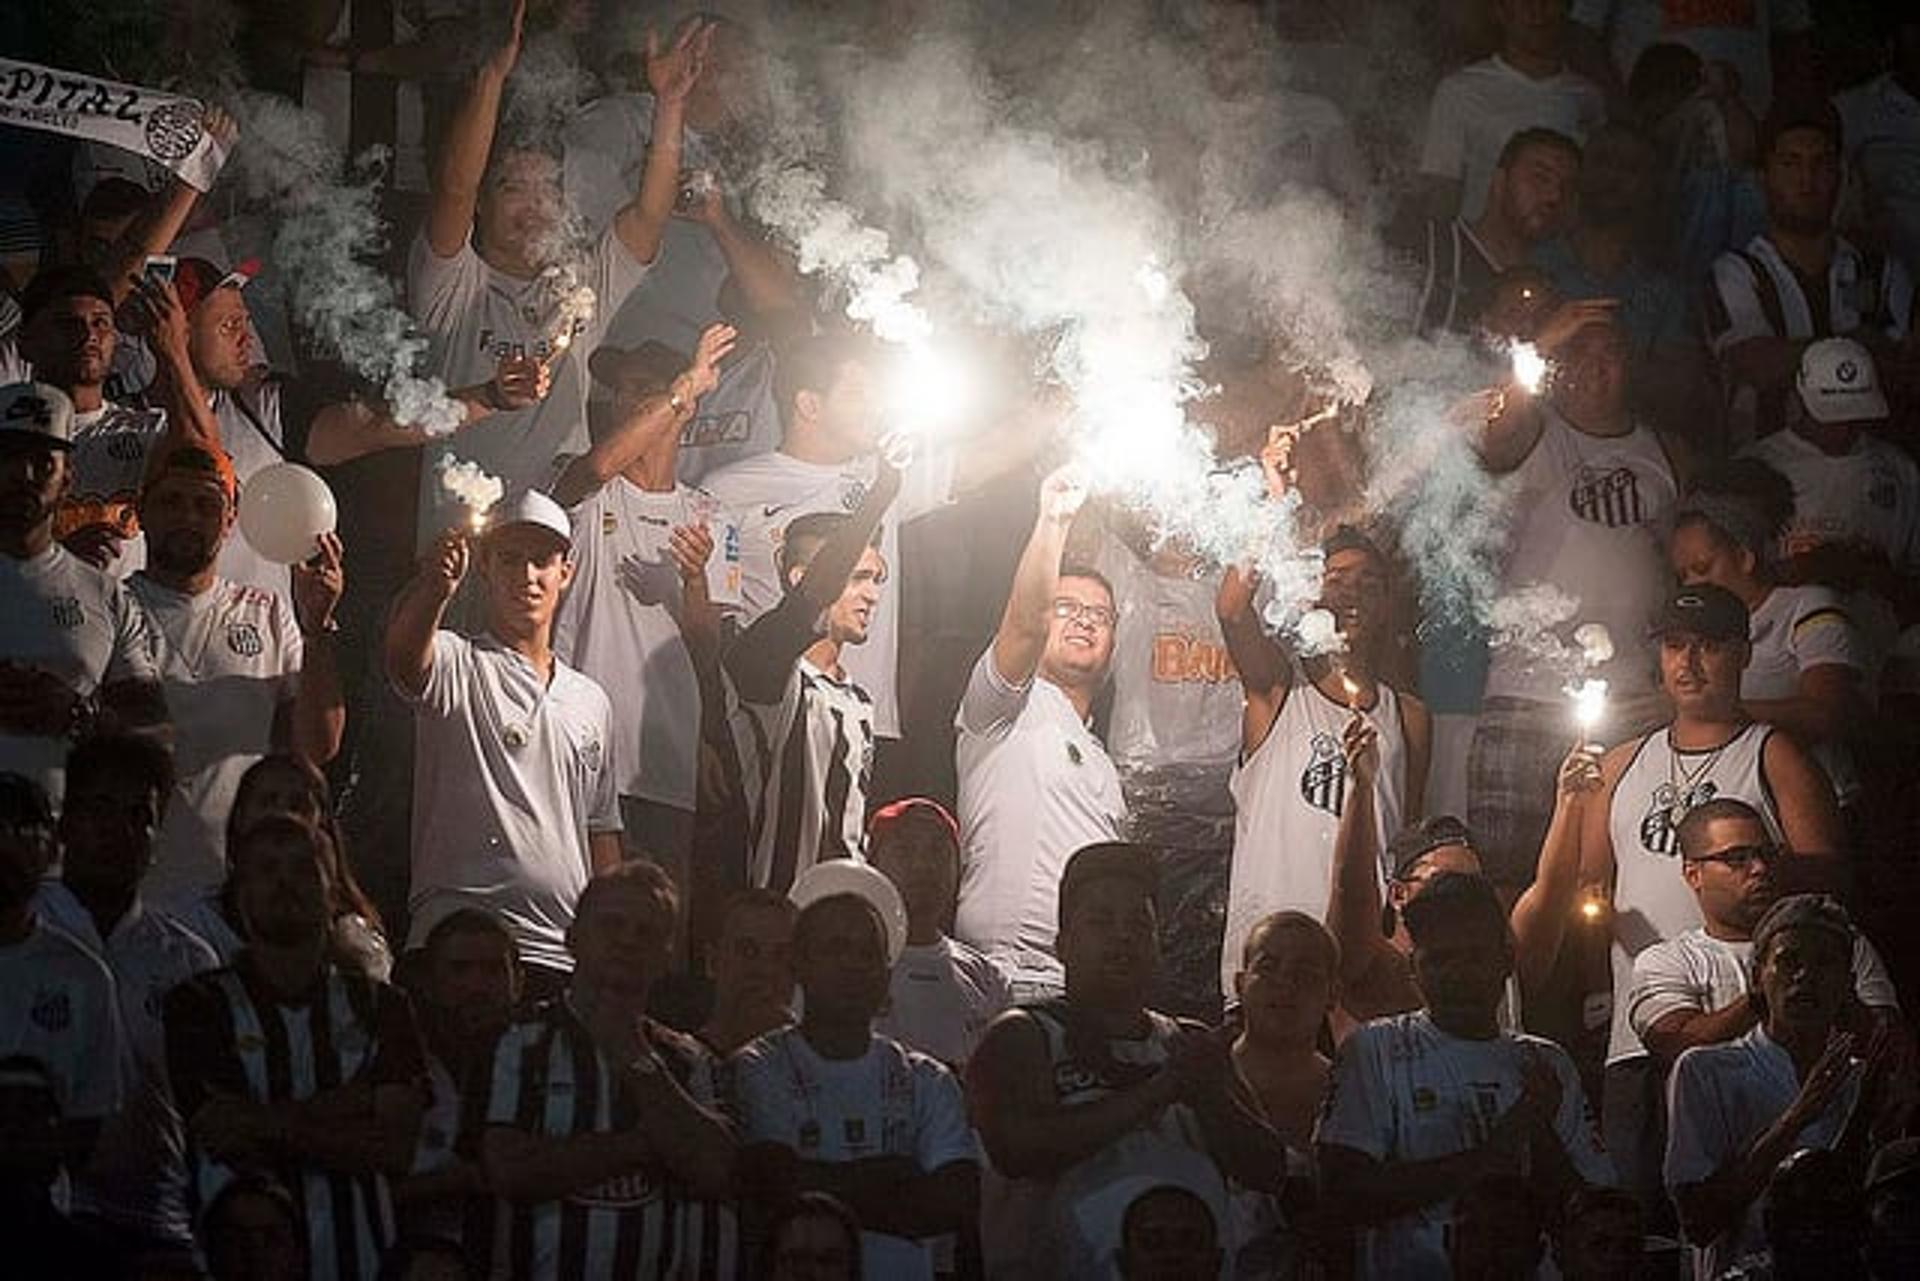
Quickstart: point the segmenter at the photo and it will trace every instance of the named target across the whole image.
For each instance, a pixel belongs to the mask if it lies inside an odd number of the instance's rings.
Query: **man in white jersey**
[[[702,484],[741,521],[741,622],[749,622],[781,601],[787,590],[777,559],[788,522],[809,514],[853,511],[876,481],[881,459],[876,447],[885,424],[880,365],[871,342],[836,333],[796,339],[780,348],[773,386],[785,425],[779,448],[704,475]],[[849,674],[873,698],[875,734],[882,739],[900,738],[897,681],[900,609],[890,601],[873,612],[868,640],[847,658]],[[903,470],[899,500],[883,520],[878,548],[881,559],[896,571],[901,563],[899,528],[945,505],[953,488],[954,460],[951,451],[924,451]]]
[[[958,822],[938,802],[925,798],[910,798],[882,807],[869,823],[869,858],[898,889],[907,914],[907,942],[893,966],[889,1002],[876,1025],[877,1030],[960,1071],[990,1023],[1014,1003],[1008,978],[992,960],[944,932],[957,900],[960,856]]]
[[[1222,963],[1222,990],[1230,985],[1251,924],[1276,910],[1299,910],[1319,920],[1326,915],[1331,896],[1335,838],[1349,795],[1343,737],[1356,718],[1373,729],[1378,766],[1372,778],[1377,850],[1420,812],[1431,741],[1431,722],[1418,698],[1395,689],[1378,675],[1386,640],[1388,567],[1376,544],[1356,530],[1342,526],[1325,541],[1319,607],[1332,612],[1344,640],[1344,651],[1296,659],[1265,631],[1255,604],[1256,576],[1246,569],[1229,569],[1216,604],[1225,637],[1246,690],[1239,764],[1231,781],[1238,808]]]
[[[735,1167],[734,1138],[715,1109],[713,1061],[697,1042],[646,1017],[648,995],[670,965],[679,900],[659,866],[638,861],[595,876],[583,894],[567,939],[577,961],[564,994],[511,1024],[497,1039],[475,1083],[475,1108],[484,1123],[479,1146],[493,1201],[488,1233],[476,1245],[488,1277],[532,1281],[659,1281],[686,1274],[681,1218],[691,1198],[724,1195]]]
[[[1489,1175],[1520,1174],[1541,1189],[1544,1204],[1556,1204],[1581,1183],[1611,1183],[1614,1173],[1598,1143],[1574,1065],[1565,1052],[1548,1040],[1499,1031],[1497,1013],[1515,957],[1505,914],[1492,884],[1481,877],[1448,873],[1435,878],[1403,911],[1413,940],[1412,962],[1425,1008],[1365,1024],[1342,1044],[1315,1138],[1327,1205],[1362,1230],[1354,1275],[1363,1278],[1449,1278],[1445,1237],[1454,1199],[1463,1189]]]
[[[0,387],[0,596],[9,604],[0,614],[0,768],[22,773],[57,797],[69,739],[104,718],[129,728],[164,726],[167,708],[158,685],[148,618],[117,581],[70,553],[53,539],[56,514],[71,485],[73,414],[71,402],[59,389],[38,382]]]
[[[156,444],[139,506],[146,538],[146,566],[127,580],[127,590],[146,612],[172,723],[178,775],[145,889],[151,902],[182,911],[214,893],[226,876],[225,832],[241,776],[269,751],[290,751],[323,768],[338,751],[346,715],[336,661],[333,614],[343,589],[340,542],[332,533],[321,535],[312,563],[293,566],[288,596],[230,580],[217,572],[222,547],[233,538],[239,495],[231,462],[214,448],[168,440]]]
[[[1666,443],[1632,415],[1626,340],[1608,299],[1567,303],[1542,326],[1535,343],[1554,366],[1546,394],[1538,397],[1516,381],[1508,385],[1476,448],[1512,501],[1513,519],[1500,585],[1502,596],[1546,587],[1574,598],[1578,608],[1552,631],[1557,644],[1496,644],[1468,762],[1468,817],[1489,877],[1510,894],[1530,882],[1550,815],[1556,769],[1569,742],[1565,664],[1550,657],[1581,623],[1605,626],[1616,648],[1612,657],[1587,673],[1610,682],[1610,732],[1634,733],[1656,724],[1663,711],[1641,641],[1665,589],[1664,526],[1680,487]]]
[[[103,961],[69,934],[43,924],[34,909],[35,896],[55,857],[55,827],[46,792],[31,780],[10,771],[0,773],[0,1058],[24,1055],[39,1061],[49,1079],[61,1117],[58,1158],[71,1173],[84,1167],[95,1147],[103,1122],[120,1110],[123,1101],[121,1075],[123,1043],[114,978]],[[21,1154],[44,1136],[11,1129],[23,1119],[9,1114],[0,1120],[0,1150]]]
[[[749,816],[748,884],[786,890],[804,870],[825,859],[863,857],[866,843],[865,814],[872,773],[875,732],[873,700],[843,664],[850,650],[868,643],[890,565],[873,545],[875,531],[899,490],[900,473],[885,461],[853,514],[811,513],[788,523],[779,558],[788,593],[780,605],[757,618],[726,651],[725,667],[738,700],[731,717]]]
[[[221,964],[215,951],[184,924],[147,903],[140,883],[153,863],[156,839],[174,787],[174,764],[165,746],[140,735],[100,735],[82,742],[68,757],[67,791],[59,821],[61,869],[59,878],[42,881],[34,906],[39,918],[88,945],[113,971],[126,1053],[122,1064],[124,1106],[107,1121],[92,1160],[75,1174],[74,1209],[93,1220],[129,1258],[144,1248],[189,1253],[194,1245],[182,1124],[166,1081],[161,1003],[171,987]]]
[[[1830,1148],[1846,1153],[1855,1170],[1865,1167],[1867,1137],[1876,1126],[1893,1045],[1885,1035],[1864,1038],[1843,1030],[1854,990],[1855,931],[1844,909],[1826,896],[1798,895],[1778,901],[1753,929],[1750,985],[1760,1012],[1757,1025],[1733,1041],[1689,1049],[1675,1062],[1668,1098],[1672,1126],[1663,1171],[1687,1240],[1697,1249],[1694,1275],[1704,1281],[1722,1276],[1733,1261],[1765,1248],[1760,1202],[1774,1171],[1789,1154],[1801,1148]]]
[[[1061,564],[1069,529],[1085,497],[1084,485],[1071,469],[1060,469],[1042,483],[1035,525],[1022,554],[993,643],[975,664],[955,718],[963,862],[954,933],[1002,965],[1022,1000],[1053,995],[1061,990],[1062,970],[1053,950],[1058,912],[1058,886],[1069,857],[1079,847],[1120,837],[1126,812],[1118,775],[1104,747],[1089,726],[1093,701],[1108,673],[1117,618],[1111,587],[1094,569]]]
[[[605,327],[656,256],[678,187],[678,126],[661,128],[640,185],[593,244],[574,262],[566,245],[558,160],[525,140],[495,134],[502,96],[519,55],[525,0],[517,0],[506,39],[479,67],[451,123],[433,179],[430,208],[408,263],[408,297],[414,318],[434,343],[434,370],[452,387],[487,383],[503,358],[529,357],[550,367],[552,392],[527,408],[496,414],[460,432],[456,452],[504,480],[510,491],[546,482],[554,456],[586,449],[587,356],[600,345]],[[683,31],[670,47],[649,46],[648,73],[665,112],[678,111],[699,77],[705,55],[697,31]],[[422,474],[421,535],[427,539],[445,525],[444,500],[428,466]]]
[[[1127,1206],[1149,1187],[1172,1183],[1201,1196],[1218,1224],[1227,1222],[1227,1179],[1259,1191],[1278,1192],[1287,1180],[1288,1150],[1280,1135],[1248,1105],[1234,1084],[1230,1032],[1177,1021],[1145,1005],[1158,963],[1157,868],[1145,848],[1104,842],[1075,851],[1060,880],[1058,948],[1065,967],[1065,995],[1009,1011],[993,1024],[968,1066],[975,1121],[997,1177],[982,1225],[989,1278],[1110,1277]]]
[[[440,917],[465,904],[488,908],[504,918],[520,946],[530,994],[540,998],[556,993],[572,963],[564,941],[576,901],[592,873],[618,866],[621,856],[611,706],[602,688],[554,657],[550,637],[557,601],[572,577],[571,529],[564,512],[546,495],[527,491],[497,508],[487,532],[475,542],[463,529],[447,531],[393,607],[385,638],[385,669],[399,693],[416,707],[416,765],[414,781],[411,943],[417,945]],[[438,627],[474,556],[481,562],[487,631],[473,640]]]
[[[821,898],[801,909],[794,933],[795,970],[805,1003],[800,1023],[765,1035],[736,1053],[730,1062],[747,1205],[778,1206],[799,1192],[824,1191],[847,1203],[861,1225],[862,1275],[933,1281],[932,1237],[974,1230],[980,1195],[980,1159],[959,1081],[940,1063],[871,1030],[888,993],[887,930],[878,910],[865,898],[845,892]]]
[[[1794,510],[1781,546],[1783,578],[1789,583],[1822,585],[1846,594],[1878,652],[1886,653],[1902,629],[1920,618],[1920,465],[1875,431],[1888,423],[1889,403],[1875,360],[1865,346],[1851,339],[1830,339],[1808,345],[1800,360],[1796,396],[1787,403],[1787,426],[1754,446],[1751,453],[1792,481]]]
[[[1546,980],[1584,915],[1581,900],[1592,902],[1611,932],[1611,1026],[1606,1056],[1605,1105],[1608,1145],[1630,1183],[1641,1187],[1659,1146],[1659,1072],[1630,1026],[1625,998],[1632,981],[1633,957],[1650,945],[1700,925],[1699,908],[1680,867],[1678,825],[1692,806],[1719,797],[1743,800],[1763,815],[1771,838],[1788,850],[1776,871],[1785,882],[1805,885],[1833,875],[1835,858],[1847,848],[1830,783],[1816,762],[1787,734],[1750,720],[1740,703],[1740,680],[1750,651],[1746,607],[1726,590],[1704,583],[1672,593],[1657,624],[1662,685],[1675,707],[1671,724],[1616,746],[1602,755],[1595,775],[1588,751],[1575,752],[1564,761],[1555,820],[1541,849],[1539,877],[1515,905],[1512,921],[1525,965],[1522,984],[1531,990]]]
[[[571,516],[577,569],[555,621],[555,652],[608,690],[614,702],[618,784],[628,852],[664,862],[679,884],[688,884],[704,696],[716,692],[719,626],[708,584],[707,561],[732,526],[714,520],[716,506],[705,492],[676,480],[680,429],[718,379],[717,365],[731,351],[735,331],[719,324],[704,332],[690,362],[662,383],[659,371],[604,347],[594,355],[593,368],[620,383],[615,423],[585,454],[555,459],[559,474],[548,490]]]

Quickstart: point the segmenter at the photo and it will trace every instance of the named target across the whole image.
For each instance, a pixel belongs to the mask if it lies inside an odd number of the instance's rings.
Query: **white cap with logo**
[[[1889,405],[1879,383],[1872,355],[1861,343],[1849,338],[1828,338],[1812,342],[1802,356],[1797,382],[1799,393],[1809,415],[1820,423],[1843,423],[1885,418],[1889,413]]]
[[[69,396],[57,387],[37,382],[19,382],[0,387],[0,431],[38,436],[59,447],[71,449],[74,411]]]
[[[564,543],[570,546],[572,542],[572,528],[565,511],[557,502],[544,493],[534,490],[525,490],[500,503],[489,512],[486,528],[490,533],[512,525],[533,525],[553,533]]]

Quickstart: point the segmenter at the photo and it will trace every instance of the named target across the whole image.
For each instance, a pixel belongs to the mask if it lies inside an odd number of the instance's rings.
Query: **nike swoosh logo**
[[[763,517],[770,518],[787,509],[785,505],[766,505],[762,507]]]

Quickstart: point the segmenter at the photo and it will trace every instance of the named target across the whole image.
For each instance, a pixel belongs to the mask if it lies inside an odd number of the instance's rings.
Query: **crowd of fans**
[[[1492,52],[1439,78],[1412,154],[1379,155],[1353,123],[1369,106],[1281,85],[1279,68],[1339,42],[1319,5],[1192,4],[1193,56],[1224,119],[1279,113],[1300,136],[1243,138],[1249,184],[1272,171],[1383,227],[1409,286],[1404,334],[1485,352],[1486,388],[1435,429],[1466,433],[1507,529],[1498,596],[1564,595],[1607,710],[1576,725],[1557,659],[1420,608],[1435,587],[1366,502],[1366,411],[1324,428],[1283,338],[1200,291],[1210,391],[1193,405],[1223,461],[1255,467],[1313,559],[1338,646],[1275,630],[1259,573],[1210,561],[1060,462],[1061,395],[1030,388],[942,449],[893,447],[884,346],[830,314],[786,242],[746,216],[728,182],[777,33],[748,16],[663,11],[625,56],[586,55],[614,25],[587,4],[241,4],[240,52],[346,142],[380,132],[400,150],[387,197],[405,303],[462,422],[435,435],[314,351],[283,299],[307,284],[226,249],[228,202],[101,146],[0,127],[0,1179],[7,1275],[274,1281],[395,1278],[1890,1278],[1920,1271],[1920,1057],[1902,1005],[1917,993],[1920,701],[1920,17],[1835,4],[1492,0]],[[288,567],[238,529],[246,486],[289,460],[330,481],[341,519]],[[556,30],[604,74],[551,138],[515,132],[516,75],[533,25]],[[505,482],[485,516],[456,503],[439,464],[450,454]],[[1530,341],[1551,370],[1539,388],[1506,369],[1511,343]]]

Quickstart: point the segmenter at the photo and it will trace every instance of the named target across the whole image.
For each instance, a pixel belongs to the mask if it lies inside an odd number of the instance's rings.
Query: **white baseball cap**
[[[1870,352],[1859,342],[1846,338],[1827,338],[1812,343],[1802,355],[1797,382],[1799,394],[1811,418],[1822,423],[1842,423],[1885,418],[1889,413],[1889,405],[1878,381],[1876,366]]]
[[[491,533],[512,525],[523,524],[537,526],[554,534],[564,543],[570,546],[572,541],[571,525],[565,512],[556,501],[544,493],[534,490],[525,490],[502,502],[492,509],[487,520],[487,531]]]
[[[0,431],[37,436],[63,449],[72,449],[73,405],[67,394],[58,388],[41,382],[16,382],[0,388]]]
[[[816,900],[850,893],[865,900],[876,909],[885,927],[889,966],[896,962],[906,944],[908,923],[904,904],[897,889],[886,875],[865,861],[854,858],[835,858],[818,863],[802,872],[789,890],[789,899],[803,909]]]

